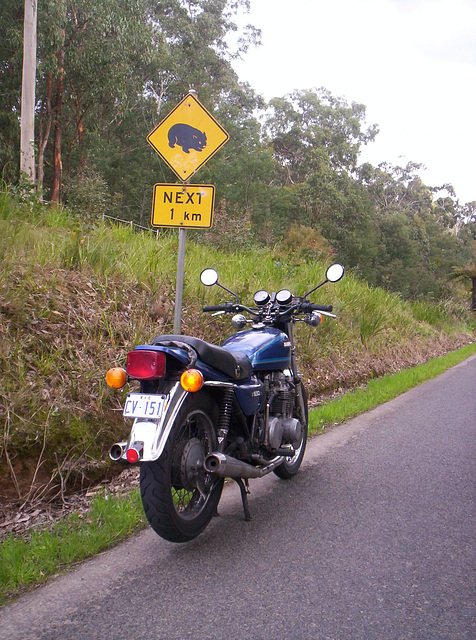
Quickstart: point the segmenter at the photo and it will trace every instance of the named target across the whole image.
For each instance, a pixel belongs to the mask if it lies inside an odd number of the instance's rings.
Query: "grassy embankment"
[[[108,446],[128,431],[120,412],[122,393],[111,392],[104,383],[104,373],[111,364],[122,364],[130,347],[172,330],[177,246],[177,232],[143,235],[126,228],[84,223],[67,212],[43,205],[21,206],[7,193],[0,191],[0,372],[0,408],[3,426],[0,432],[0,495],[31,503],[48,490],[63,494],[70,486],[95,482],[106,473]],[[340,283],[326,286],[313,296],[314,301],[333,304],[339,320],[325,319],[317,330],[300,323],[296,331],[300,363],[312,405],[324,396],[425,361],[471,342],[475,332],[474,318],[460,299],[435,304],[411,303],[380,289],[373,289],[348,273]],[[248,301],[256,288],[287,288],[301,294],[322,280],[327,262],[282,259],[279,249],[254,248],[247,251],[224,253],[206,244],[189,241],[187,247],[183,332],[218,342],[231,332],[229,318],[213,318],[200,312],[201,306],[225,299],[226,294],[217,287],[205,288],[199,282],[200,271],[207,266],[217,267],[222,282]]]
[[[120,413],[121,394],[110,392],[102,380],[108,365],[123,362],[125,353],[136,343],[148,342],[154,334],[172,330],[177,244],[176,232],[140,235],[127,228],[84,223],[67,212],[38,205],[20,205],[7,193],[0,193],[0,419],[0,495],[21,503],[33,503],[48,491],[62,496],[71,487],[96,481],[108,471],[105,454],[110,443],[122,437],[127,430]],[[297,336],[301,367],[312,399],[363,384],[368,380],[412,366],[471,342],[475,333],[474,319],[459,299],[432,304],[403,302],[398,296],[368,286],[348,274],[338,285],[329,285],[312,299],[333,304],[339,321],[326,319],[317,330],[299,324]],[[206,265],[218,268],[221,281],[247,301],[258,287],[276,290],[285,286],[300,294],[322,280],[327,262],[282,259],[279,251],[260,248],[238,253],[223,253],[208,245],[189,241],[187,248],[183,331],[217,342],[230,332],[229,320],[201,315],[199,307],[225,299],[218,288],[206,289],[199,284],[199,273]],[[327,422],[338,422],[341,418],[330,417]],[[313,425],[322,420],[312,417]]]

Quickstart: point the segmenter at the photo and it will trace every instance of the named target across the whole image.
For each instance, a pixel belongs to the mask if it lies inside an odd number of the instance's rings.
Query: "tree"
[[[251,162],[255,167],[253,175],[263,172],[270,155],[262,152],[259,139],[259,125],[254,116],[254,111],[261,103],[250,87],[240,84],[228,60],[243,51],[244,42],[238,44],[238,50],[231,51],[226,45],[226,36],[233,28],[232,15],[240,9],[246,10],[247,2],[181,2],[177,0],[168,0],[160,3],[151,3],[149,10],[150,19],[154,25],[154,47],[156,52],[145,83],[145,90],[136,95],[135,101],[114,125],[105,127],[100,133],[96,127],[95,138],[90,145],[88,162],[101,163],[101,171],[110,186],[111,193],[115,193],[127,208],[128,216],[134,216],[145,224],[150,216],[150,201],[153,184],[159,180],[164,182],[177,180],[174,175],[144,142],[145,136],[177,103],[188,91],[191,85],[198,90],[199,99],[229,132],[231,138],[224,151],[214,156],[200,172],[198,180],[214,182],[217,188],[217,205],[225,193],[229,205],[246,202],[246,207],[251,210],[254,206],[256,190],[249,169]]]
[[[433,201],[434,190],[424,185],[417,173],[421,165],[409,163],[404,167],[393,166],[388,163],[383,163],[376,168],[367,163],[359,168],[359,177],[374,205],[374,221],[378,236],[378,252],[374,261],[375,283],[401,292],[406,296],[430,295],[439,296],[449,292],[448,277],[455,263],[462,266],[470,255],[468,226],[456,224],[458,217],[455,206],[450,207],[448,201]]]
[[[476,313],[476,238],[473,238],[472,243],[472,260],[467,263],[463,268],[459,267],[453,267],[452,279],[467,280],[471,282],[471,310]]]
[[[24,7],[24,32],[23,55],[21,111],[21,119],[20,170],[27,175],[29,180],[35,184],[35,161],[34,148],[35,138],[34,134],[36,67],[37,30],[37,0],[25,0]]]
[[[304,182],[309,175],[319,170],[322,163],[328,164],[331,169],[339,173],[343,171],[352,172],[356,166],[360,146],[373,140],[377,133],[376,125],[363,129],[365,117],[365,105],[354,103],[348,104],[346,100],[333,96],[327,89],[321,88],[316,91],[297,91],[283,98],[275,98],[270,101],[270,114],[266,122],[266,130],[272,142],[276,159],[282,167],[282,183],[287,184]]]
[[[54,54],[57,60],[56,87],[53,98],[54,128],[53,173],[50,199],[57,201],[60,197],[63,162],[69,177],[82,169],[87,155],[86,137],[97,127],[113,125],[136,100],[143,88],[152,57],[153,25],[148,19],[146,0],[111,0],[99,3],[88,0],[74,0],[63,5],[65,9],[65,22],[58,41],[59,48]],[[48,102],[48,83],[46,83],[45,103]]]
[[[242,6],[247,7],[246,1],[233,2],[226,0],[196,0],[192,2],[168,0],[158,3],[151,0],[109,0],[99,6],[91,0],[76,0],[68,3],[65,43],[65,85],[63,93],[65,114],[62,119],[65,127],[63,150],[66,177],[70,184],[77,172],[82,173],[86,165],[98,160],[104,165],[96,146],[104,147],[104,138],[113,157],[105,161],[114,164],[114,176],[110,175],[113,183],[119,187],[118,180],[128,180],[131,173],[143,176],[142,190],[153,184],[152,169],[156,167],[144,142],[145,135],[170,108],[193,86],[199,90],[201,99],[212,111],[239,83],[225,55],[227,31],[232,28],[231,16]],[[140,198],[142,212],[146,201],[142,193],[134,196],[136,207]],[[117,167],[124,165],[122,159],[126,157],[128,170],[118,176]],[[131,193],[130,187],[120,186],[122,194]],[[132,206],[132,202],[126,200],[123,205]],[[144,156],[148,159],[139,166]]]
[[[23,7],[22,0],[8,0],[0,3],[0,153],[0,172],[7,181],[13,181],[18,178],[19,166],[18,160],[20,148],[19,128],[18,121],[21,105],[21,88],[23,29]]]
[[[362,254],[371,251],[370,242],[372,230],[369,220],[371,204],[365,192],[354,178],[360,147],[373,139],[377,132],[375,125],[365,129],[365,107],[356,103],[348,104],[344,99],[335,97],[324,88],[314,91],[299,91],[282,98],[276,98],[271,101],[265,130],[272,146],[276,169],[276,182],[293,195],[294,204],[289,207],[287,221],[311,226],[321,231],[332,244],[339,258],[346,261],[351,267],[363,263]]]

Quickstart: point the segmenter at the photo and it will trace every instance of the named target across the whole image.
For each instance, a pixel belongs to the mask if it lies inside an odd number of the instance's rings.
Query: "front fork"
[[[304,398],[304,389],[300,375],[298,374],[297,363],[295,352],[294,337],[294,326],[293,322],[288,322],[286,325],[285,330],[291,342],[291,369],[294,377],[294,381],[296,386],[297,396],[299,407],[301,422],[306,422],[307,412],[306,402]]]

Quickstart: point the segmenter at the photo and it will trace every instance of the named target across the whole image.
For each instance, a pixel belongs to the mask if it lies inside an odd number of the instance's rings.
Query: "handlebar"
[[[238,303],[226,302],[224,304],[218,305],[205,306],[202,308],[204,312],[217,312],[222,311],[227,313],[231,313],[235,312],[244,311],[254,316],[258,316],[258,313],[250,308]]]
[[[224,305],[213,305],[211,306],[204,306],[203,308],[203,312],[210,312],[223,311],[228,310],[228,307]]]
[[[333,306],[331,305],[322,305],[311,303],[303,303],[302,306],[302,311],[306,313],[308,313],[314,311],[320,311],[329,312],[329,313],[333,311]]]
[[[292,316],[295,312],[299,313],[312,313],[312,311],[319,311],[331,313],[333,309],[332,305],[323,305],[311,303],[312,302],[303,301],[286,308],[281,308],[277,307],[274,309],[275,319],[279,319],[283,320]],[[257,311],[238,303],[226,302],[220,305],[203,306],[203,312],[221,312],[230,313],[244,311],[255,317],[261,317],[261,314],[264,308]]]

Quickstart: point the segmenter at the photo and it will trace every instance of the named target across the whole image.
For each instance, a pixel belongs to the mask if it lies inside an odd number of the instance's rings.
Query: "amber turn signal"
[[[111,388],[118,389],[123,388],[127,381],[127,375],[125,370],[118,367],[116,367],[109,370],[106,375],[106,382]]]
[[[186,391],[193,392],[199,391],[203,385],[203,377],[202,373],[198,370],[194,369],[189,369],[184,372],[181,376],[181,385]]]

